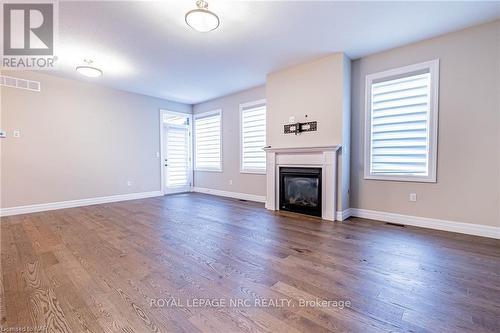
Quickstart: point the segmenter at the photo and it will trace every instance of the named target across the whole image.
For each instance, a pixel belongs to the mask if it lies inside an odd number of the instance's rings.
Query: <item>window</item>
[[[195,149],[195,170],[204,171],[222,171],[221,160],[221,120],[222,110],[217,110],[201,114],[194,115]]]
[[[266,104],[265,100],[261,100],[240,105],[240,171],[246,173],[266,173],[266,154],[263,149],[266,144]]]
[[[436,182],[438,107],[438,88],[439,60],[432,61],[369,75],[366,78],[366,85],[365,178],[370,179],[405,181]]]

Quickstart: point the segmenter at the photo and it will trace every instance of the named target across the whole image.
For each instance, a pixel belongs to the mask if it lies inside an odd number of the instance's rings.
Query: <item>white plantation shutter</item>
[[[371,172],[376,173],[427,175],[428,171],[428,126],[430,111],[429,95],[430,81],[430,74],[426,73],[403,78],[372,84],[372,119],[371,123],[372,129]]]
[[[218,111],[196,115],[194,123],[195,129],[195,169],[200,170],[217,171],[221,171],[221,110]]]
[[[167,174],[167,187],[173,188],[176,187],[180,187],[189,185],[189,131],[186,126],[181,126],[169,125],[167,133],[167,159],[168,163]]]
[[[241,131],[241,172],[265,172],[266,168],[266,154],[263,149],[266,144],[266,107],[265,102],[260,101],[240,106]]]
[[[412,180],[435,181],[435,155],[437,116],[437,108],[435,102],[437,98],[437,87],[433,87],[433,75],[437,75],[437,71],[432,70],[429,63],[411,66],[411,72],[401,69],[397,72],[393,71],[386,77],[381,73],[372,79],[368,78],[367,90],[369,88],[369,100],[367,113],[368,131],[367,135],[369,151],[367,158],[370,164],[365,168],[369,170],[368,178],[400,180]]]
[[[166,113],[163,117],[163,120],[165,123],[177,125],[189,125],[189,120],[183,115],[174,114],[170,113]]]

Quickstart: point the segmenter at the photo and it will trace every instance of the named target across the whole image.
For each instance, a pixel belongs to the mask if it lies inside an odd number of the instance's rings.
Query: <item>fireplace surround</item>
[[[280,205],[281,182],[280,173],[280,168],[306,168],[304,169],[316,168],[321,170],[321,196],[320,200],[321,204],[321,214],[315,215],[320,217],[325,220],[335,221],[337,214],[336,210],[337,204],[337,156],[340,145],[332,146],[305,147],[291,148],[265,148],[267,169],[266,175],[267,179],[266,200],[266,208],[270,210],[279,210],[283,209]],[[283,210],[287,210],[286,206]]]

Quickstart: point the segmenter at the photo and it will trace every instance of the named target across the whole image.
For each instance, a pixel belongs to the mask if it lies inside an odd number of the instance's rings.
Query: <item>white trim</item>
[[[332,151],[336,151],[340,149],[342,145],[334,145],[332,146],[318,146],[306,147],[284,148],[280,148],[268,147],[264,148],[265,152],[284,153],[312,153],[317,152]]]
[[[200,118],[204,118],[221,113],[222,113],[222,109],[220,108],[216,109],[214,109],[210,111],[207,111],[194,114],[193,115],[195,119]]]
[[[192,128],[193,136],[192,134],[193,142],[193,163],[192,163],[194,171],[213,172],[223,172],[223,155],[224,157],[223,150],[223,112],[222,108],[196,114],[193,114],[193,124]],[[196,164],[196,119],[208,117],[216,114],[220,114],[220,167],[211,169],[209,168],[198,168]]]
[[[261,105],[265,106],[267,102],[266,99],[261,99],[257,100],[243,103],[240,104],[240,110],[243,108],[248,108],[256,106]]]
[[[365,84],[365,128],[364,133],[365,137],[364,156],[364,179],[375,180],[400,181],[417,182],[437,182],[437,157],[438,135],[439,91],[439,59],[435,59],[429,61],[366,75]],[[430,86],[430,106],[429,131],[428,142],[429,146],[428,159],[428,176],[400,175],[388,175],[374,174],[370,173],[371,155],[371,86],[373,82],[381,79],[388,80],[394,77],[404,76],[414,73],[420,72],[425,70],[428,71],[431,77]]]
[[[0,216],[7,216],[30,213],[54,210],[68,208],[76,207],[99,204],[123,201],[140,199],[161,196],[163,195],[162,191],[152,191],[150,192],[145,192],[133,193],[109,196],[66,201],[48,203],[31,205],[3,208],[0,209]]]
[[[199,169],[194,168],[194,171],[199,172],[211,172],[222,173],[223,171],[222,169],[218,169],[202,168],[197,168]]]
[[[205,188],[195,187],[193,187],[193,192],[195,192],[219,196],[232,198],[245,200],[257,202],[261,203],[265,203],[267,197],[263,196],[242,193],[225,191],[221,190]]]
[[[351,208],[350,211],[352,216],[369,219],[387,222],[396,223],[426,228],[446,231],[466,234],[500,239],[500,227],[496,227],[483,225],[474,224],[429,218],[392,213],[355,208]]]
[[[266,109],[266,122],[267,120],[267,110],[266,99],[261,99],[259,100],[243,103],[239,105],[239,144],[240,142],[239,149],[239,155],[240,173],[245,174],[266,174],[266,167],[267,163],[266,161],[263,169],[243,169],[243,145],[242,118],[242,114],[244,110],[257,106],[264,106]],[[267,131],[267,125],[266,127],[266,133]],[[266,135],[267,138],[267,132]],[[267,154],[266,155],[267,158]]]
[[[342,211],[337,211],[337,213],[336,220],[341,221],[347,220],[348,218],[352,216],[351,213],[351,209],[349,208]]]
[[[243,174],[255,174],[266,175],[266,170],[240,170],[240,173]]]
[[[159,126],[160,154],[160,189],[163,195],[164,193],[165,195],[165,170],[164,163],[165,159],[165,155],[164,150],[165,152],[164,135],[164,127],[163,116],[169,111],[162,109],[160,109],[159,116]]]
[[[164,111],[165,113],[168,112],[170,114],[180,116],[190,116],[191,118],[192,114],[190,113],[177,111],[166,109],[160,109],[160,111]]]

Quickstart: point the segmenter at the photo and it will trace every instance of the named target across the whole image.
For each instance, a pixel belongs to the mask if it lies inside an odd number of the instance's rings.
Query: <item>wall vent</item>
[[[8,76],[0,75],[0,86],[4,86],[8,87],[21,89],[33,91],[37,91],[37,92],[41,91],[41,86],[40,82],[36,81],[22,79]]]

